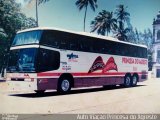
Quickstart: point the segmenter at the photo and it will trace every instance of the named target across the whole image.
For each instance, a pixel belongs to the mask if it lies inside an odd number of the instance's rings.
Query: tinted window
[[[147,53],[145,52],[146,50],[147,49],[143,48],[140,47],[117,42],[105,40],[97,38],[86,36],[70,33],[59,31],[55,31],[52,30],[48,31],[44,31],[43,34],[40,44],[44,44],[48,46],[51,46],[57,48],[71,50],[87,52],[99,53],[106,54],[110,54],[123,56],[136,57],[141,57],[146,58]]]
[[[13,71],[26,72],[34,72],[35,70],[35,61],[36,53],[37,49],[35,48],[24,48],[26,49],[15,50],[11,50],[10,53],[9,61],[8,66],[8,71],[13,72]]]
[[[38,72],[47,71],[53,70],[57,70],[59,68],[60,64],[60,53],[56,51],[49,50],[43,49],[39,49],[38,58],[37,57],[38,61],[37,65],[38,71]]]
[[[20,45],[31,44],[38,44],[42,33],[43,32],[38,30],[38,32],[36,29],[35,31],[23,32],[16,35],[13,41],[12,46]]]
[[[59,36],[57,32],[57,35],[55,31],[44,31],[41,39],[40,44],[41,44],[54,47],[55,48],[59,48],[60,46],[60,44],[61,42],[59,37],[60,35]]]
[[[80,39],[79,37],[79,47],[80,45],[79,49],[80,51],[84,51],[89,52],[90,51],[89,48],[90,50],[89,46],[89,42],[85,37],[81,37]],[[90,44],[91,44],[91,43],[90,42]]]

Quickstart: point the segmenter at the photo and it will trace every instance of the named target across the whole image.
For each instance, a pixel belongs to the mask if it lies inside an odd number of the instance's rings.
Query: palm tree
[[[91,32],[93,32],[97,30],[97,33],[103,35],[105,35],[106,31],[107,33],[107,37],[109,32],[110,33],[111,30],[114,30],[114,32],[117,28],[117,23],[116,25],[117,21],[114,17],[113,19],[113,12],[109,12],[105,10],[101,10],[103,11],[99,13],[97,17],[95,17],[94,21],[91,22],[91,26],[92,28]]]
[[[128,28],[126,28],[124,29],[119,31],[117,35],[116,36],[119,40],[126,41],[130,42],[128,40],[128,38],[127,34],[132,30]]]
[[[119,22],[119,29],[123,30],[124,28],[124,23],[129,21],[129,18],[130,14],[125,10],[128,8],[123,6],[125,5],[118,5],[116,10],[115,13],[117,17],[117,21]]]
[[[126,21],[129,26],[130,18],[129,19],[130,15],[127,11],[126,9],[128,8],[123,6],[125,5],[120,5],[122,4],[118,5],[116,10],[115,13],[117,17],[117,20],[119,24],[118,30],[118,34],[115,36],[119,37],[117,38],[124,41],[127,41],[127,33],[130,32],[130,28],[125,28],[124,25]]]
[[[38,19],[38,5],[39,5],[48,1],[50,0],[35,0],[37,1],[33,0],[24,0],[26,1],[30,4],[35,1],[36,3],[35,2],[36,6],[36,16],[37,28],[39,26]]]
[[[85,30],[85,26],[87,11],[88,6],[89,4],[91,8],[94,12],[97,7],[97,0],[77,0],[76,3],[75,3],[79,10],[82,10],[84,8],[85,9],[84,22],[84,32]]]

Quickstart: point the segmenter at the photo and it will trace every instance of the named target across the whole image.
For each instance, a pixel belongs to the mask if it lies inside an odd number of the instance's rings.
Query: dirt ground
[[[66,95],[60,95],[55,91],[50,91],[46,93],[43,95],[37,95],[32,91],[26,91],[22,92],[12,91],[8,89],[8,85],[4,82],[0,82],[0,113],[12,113],[16,114],[20,113],[35,114],[39,114],[62,113],[116,113],[160,113],[160,79],[151,79],[144,82],[140,83],[139,82],[137,87],[129,88],[123,88],[118,86],[115,88],[109,89],[111,88],[105,88],[105,89],[101,87],[95,88],[90,88],[78,90],[72,90],[70,94]]]

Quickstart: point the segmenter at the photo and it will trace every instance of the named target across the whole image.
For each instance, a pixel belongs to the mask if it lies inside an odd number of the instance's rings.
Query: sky
[[[90,24],[91,22],[98,14],[100,12],[103,10],[111,11],[115,11],[117,5],[122,4],[125,6],[127,6],[127,10],[130,14],[131,23],[133,27],[139,29],[137,30],[143,32],[145,28],[146,29],[150,28],[152,31],[152,27],[153,19],[157,17],[156,16],[160,10],[160,0],[97,0],[98,2],[98,7],[94,13],[90,8],[90,6],[88,9],[86,23],[86,32],[90,32],[91,29]],[[70,30],[75,31],[83,31],[84,10],[81,11],[80,12],[75,4],[76,0],[51,0],[43,4],[39,5],[38,9],[39,21],[39,26],[42,27],[53,27]],[[19,2],[23,4],[22,7],[22,12],[23,12],[28,16],[26,17],[31,17],[35,18],[35,6],[33,1],[33,5],[27,5],[27,3],[24,4],[24,0],[16,0]]]

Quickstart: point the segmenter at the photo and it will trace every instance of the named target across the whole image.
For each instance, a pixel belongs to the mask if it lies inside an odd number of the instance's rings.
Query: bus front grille
[[[11,78],[11,81],[24,81],[24,79],[22,78]]]

